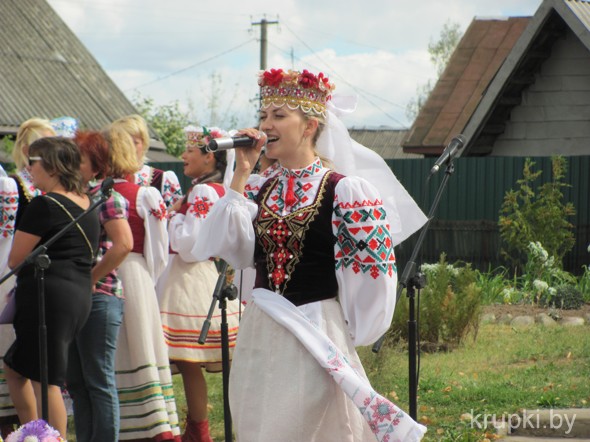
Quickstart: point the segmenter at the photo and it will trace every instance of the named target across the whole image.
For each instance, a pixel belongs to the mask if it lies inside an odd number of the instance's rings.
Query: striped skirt
[[[163,335],[154,284],[147,269],[146,262],[142,255],[131,252],[119,268],[119,275],[124,285],[125,307],[124,316],[119,335],[116,357],[116,380],[120,404],[120,440],[180,441],[180,432],[167,350]]]
[[[212,297],[218,278],[218,274],[214,262],[210,261],[188,263],[184,261],[177,255],[172,255],[166,270],[158,282],[158,297],[165,340],[168,347],[169,356],[172,361],[178,360],[201,363],[209,372],[217,372],[221,370],[221,311],[217,305],[212,316],[209,330],[204,344],[199,344],[198,340],[212,302]],[[231,357],[235,343],[238,329],[239,317],[239,300],[227,301],[228,337]]]

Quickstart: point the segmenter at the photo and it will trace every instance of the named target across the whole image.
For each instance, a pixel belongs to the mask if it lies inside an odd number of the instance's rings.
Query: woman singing
[[[413,227],[392,226],[387,211],[391,207],[373,184],[353,174],[345,176],[329,167],[340,158],[350,158],[349,170],[362,164],[353,160],[352,144],[346,133],[340,144],[324,150],[330,158],[319,156],[320,136],[328,143],[337,135],[338,119],[327,109],[333,86],[323,74],[272,69],[261,74],[259,81],[261,88],[260,130],[248,129],[240,132],[259,141],[254,148],[236,149],[236,166],[230,190],[213,207],[191,252],[197,260],[219,255],[237,269],[256,265],[256,281],[254,290],[241,322],[230,377],[230,403],[238,441],[346,441],[391,440],[418,441],[426,429],[370,387],[354,346],[371,344],[388,329],[394,312],[397,282],[393,234]],[[250,174],[265,143],[267,156],[280,162],[280,174],[270,178]],[[421,213],[414,203],[414,211]]]

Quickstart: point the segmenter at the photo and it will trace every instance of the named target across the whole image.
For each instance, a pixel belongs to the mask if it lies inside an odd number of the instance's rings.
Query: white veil
[[[394,245],[398,245],[410,236],[426,223],[427,219],[425,215],[393,173],[385,161],[377,153],[353,140],[344,124],[338,116],[352,112],[356,107],[356,99],[352,97],[336,96],[328,103],[326,126],[319,138],[316,147],[317,151],[323,156],[330,160],[335,171],[344,175],[362,177],[375,186],[379,191],[389,219]]]

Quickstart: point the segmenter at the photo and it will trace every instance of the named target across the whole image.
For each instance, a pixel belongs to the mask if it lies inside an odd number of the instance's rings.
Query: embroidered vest
[[[134,244],[133,247],[132,252],[143,254],[145,237],[145,231],[144,220],[140,218],[137,212],[137,196],[140,188],[141,187],[133,183],[127,182],[116,182],[112,187],[124,197],[126,198],[129,204],[129,213],[128,222],[132,232]]]
[[[327,172],[323,178],[313,203],[284,216],[272,212],[266,204],[268,196],[278,182],[278,178],[266,180],[258,194],[257,203],[259,208],[254,224],[257,240],[254,259],[256,268],[256,277],[255,288],[263,288],[280,293],[297,306],[313,302],[336,297],[339,292],[335,272],[334,246],[336,239],[332,231],[332,216],[336,185],[344,176],[334,172]]]

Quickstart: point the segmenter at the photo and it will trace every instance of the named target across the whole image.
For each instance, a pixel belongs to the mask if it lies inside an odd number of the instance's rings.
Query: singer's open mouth
[[[267,144],[269,144],[275,142],[280,138],[277,137],[269,136],[267,140]]]

